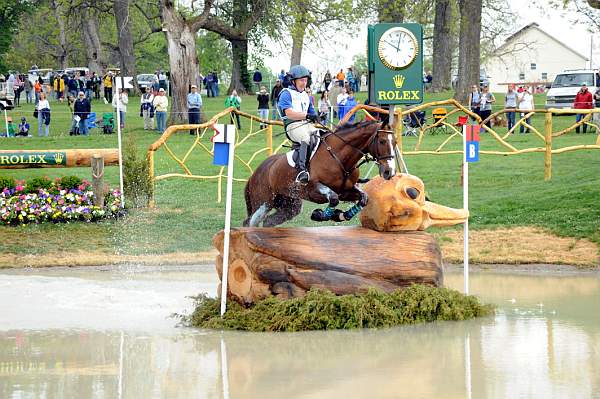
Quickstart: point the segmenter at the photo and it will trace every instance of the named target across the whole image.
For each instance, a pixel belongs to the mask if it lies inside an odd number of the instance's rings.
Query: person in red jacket
[[[586,84],[584,83],[575,98],[574,109],[593,109],[593,100],[592,93],[588,89]],[[576,114],[576,122],[580,122],[585,116],[585,114]],[[583,125],[583,133],[587,133],[587,125],[585,122]],[[576,126],[576,133],[580,133],[580,126]]]

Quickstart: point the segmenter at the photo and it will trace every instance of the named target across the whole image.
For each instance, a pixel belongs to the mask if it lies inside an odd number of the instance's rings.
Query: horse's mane
[[[337,127],[334,131],[337,134],[343,134],[349,131],[355,131],[353,130],[364,128],[380,122],[373,120],[367,120],[365,121],[361,121],[353,123],[346,123]]]

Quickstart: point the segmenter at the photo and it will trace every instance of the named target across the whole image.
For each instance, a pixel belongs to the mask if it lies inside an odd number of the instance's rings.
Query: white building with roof
[[[490,82],[490,92],[505,92],[509,83],[521,84],[532,83],[552,82],[557,74],[567,69],[579,69],[587,67],[588,57],[574,50],[556,38],[539,28],[538,23],[531,23],[507,38],[505,42],[496,50],[495,55],[486,60],[483,64]]]

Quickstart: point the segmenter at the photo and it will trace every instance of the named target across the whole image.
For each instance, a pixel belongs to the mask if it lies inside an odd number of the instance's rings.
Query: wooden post
[[[403,151],[403,144],[402,140],[403,136],[403,125],[402,121],[403,117],[401,108],[399,108],[398,111],[398,119],[396,120],[396,124],[394,128],[395,136],[397,143],[399,149],[402,154]]]
[[[270,157],[273,153],[273,136],[272,138],[273,130],[273,126],[270,124],[267,125],[266,134],[266,145],[268,149],[267,154]]]
[[[550,112],[545,112],[545,147],[544,170],[544,177],[545,181],[551,180],[552,174],[552,118],[553,114]]]
[[[149,163],[149,177],[151,181],[152,187],[151,197],[149,199],[149,208],[154,208],[155,206],[154,193],[155,189],[154,156],[154,150],[149,150],[147,156],[147,160]]]
[[[97,154],[93,154],[91,159],[92,179],[92,187],[94,195],[93,201],[95,206],[104,207],[104,184],[103,180],[104,174],[104,159],[101,155]]]

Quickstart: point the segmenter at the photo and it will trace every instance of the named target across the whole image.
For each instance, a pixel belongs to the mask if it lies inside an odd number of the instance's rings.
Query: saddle
[[[299,156],[299,152],[300,144],[292,141],[291,150],[286,153],[286,157],[287,159],[288,165],[294,168],[296,167],[297,161]],[[321,142],[320,135],[314,134],[311,137],[309,148],[309,161],[307,162],[307,166],[312,159],[316,153]]]

